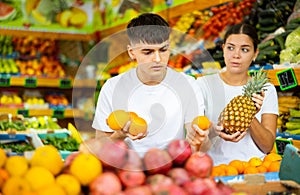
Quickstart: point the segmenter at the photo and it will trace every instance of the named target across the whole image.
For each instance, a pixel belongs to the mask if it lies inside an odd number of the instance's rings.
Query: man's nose
[[[154,61],[156,62],[160,62],[161,61],[161,57],[159,51],[156,51],[154,54]]]

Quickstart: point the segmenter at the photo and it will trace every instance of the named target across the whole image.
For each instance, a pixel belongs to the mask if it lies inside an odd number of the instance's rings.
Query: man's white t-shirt
[[[118,109],[122,109],[126,111],[133,111],[148,122],[148,133],[146,137],[142,139],[133,141],[127,137],[125,140],[131,148],[138,152],[141,157],[144,153],[151,148],[164,148],[174,139],[185,139],[185,133],[184,124],[192,121],[194,117],[201,114],[199,109],[198,102],[199,97],[196,93],[195,88],[195,80],[193,77],[174,71],[173,69],[167,68],[167,73],[165,78],[160,84],[151,86],[142,84],[137,76],[135,68],[124,73],[107,80],[101,89],[97,104],[94,120],[92,126],[94,129],[109,132],[113,132],[106,123],[106,119],[111,112]]]
[[[199,77],[196,81],[198,85],[197,86],[201,93],[205,103],[204,104],[205,115],[215,124],[217,124],[219,115],[225,107],[234,97],[243,94],[243,86],[231,86],[224,83],[218,74],[215,74],[204,77]],[[258,157],[263,158],[265,155],[256,145],[251,137],[249,130],[245,137],[237,143],[224,140],[218,136],[213,139],[213,145],[208,153],[213,159],[214,165],[218,165],[223,163],[227,164],[231,161],[237,159],[247,161],[252,157]],[[264,101],[261,110],[254,116],[261,122],[261,115],[265,113],[269,113],[278,115],[278,99],[276,90],[274,86],[269,82],[265,92]],[[207,77],[210,77],[209,81],[206,81]],[[211,82],[214,84],[207,84],[207,82]]]

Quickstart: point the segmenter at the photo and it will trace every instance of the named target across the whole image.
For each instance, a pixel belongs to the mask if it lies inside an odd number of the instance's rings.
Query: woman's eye
[[[160,52],[164,52],[168,51],[168,49],[161,49]]]
[[[142,53],[145,55],[149,55],[153,53],[153,51],[149,51]]]
[[[228,46],[227,49],[231,51],[234,49],[232,46]]]
[[[242,48],[242,51],[246,53],[249,52],[249,49],[245,48]]]

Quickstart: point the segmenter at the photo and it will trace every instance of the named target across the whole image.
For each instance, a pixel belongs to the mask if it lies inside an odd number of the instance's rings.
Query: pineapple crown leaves
[[[262,90],[266,90],[267,89],[263,89],[268,85],[266,85],[269,81],[269,77],[268,79],[267,74],[264,70],[263,72],[263,68],[262,67],[259,71],[255,72],[251,79],[250,80],[249,79],[247,83],[243,88],[243,94],[246,96],[251,97],[253,93],[255,93],[260,94]]]

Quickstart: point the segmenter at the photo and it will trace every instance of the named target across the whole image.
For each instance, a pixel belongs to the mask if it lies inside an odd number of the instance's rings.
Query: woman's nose
[[[234,55],[232,55],[236,58],[239,58],[240,56],[240,51],[241,50],[237,49],[235,50],[234,51]]]

